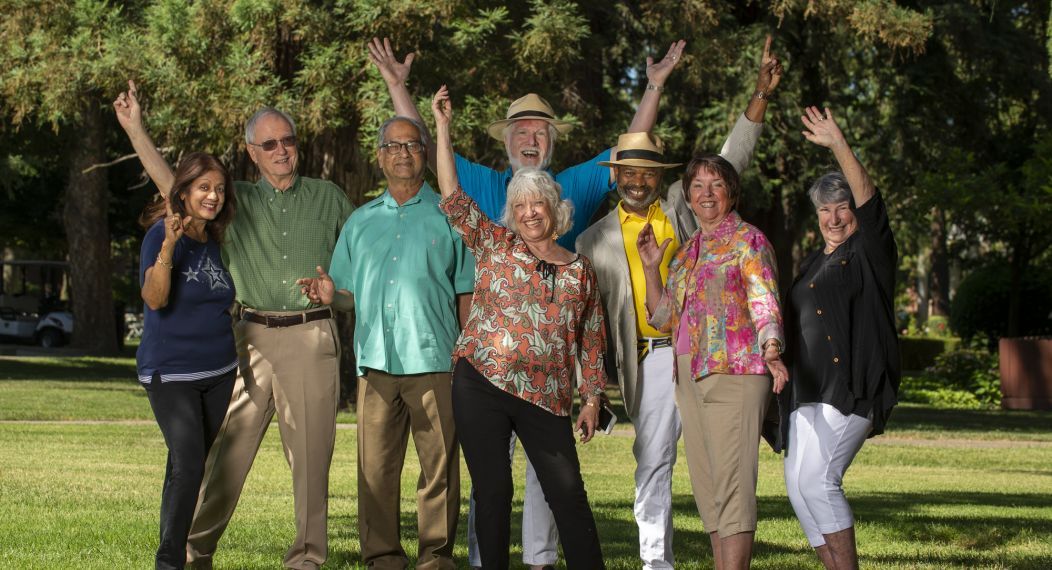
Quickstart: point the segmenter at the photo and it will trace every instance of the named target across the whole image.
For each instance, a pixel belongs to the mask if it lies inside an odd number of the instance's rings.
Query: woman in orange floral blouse
[[[493,224],[459,187],[449,130],[452,113],[448,93],[443,85],[431,103],[437,126],[437,174],[442,197],[441,207],[476,259],[475,287],[470,314],[454,350],[453,406],[457,432],[472,479],[477,509],[477,531],[483,568],[508,568],[512,490],[511,464],[506,445],[514,430],[533,464],[556,521],[568,568],[603,568],[603,562],[595,521],[587,501],[570,420],[573,391],[576,385],[583,404],[575,427],[582,432],[581,441],[588,442],[594,434],[606,379],[604,368],[604,320],[595,273],[588,259],[566,250],[554,241],[571,226],[572,205],[562,199],[560,187],[547,172],[528,169],[518,171],[509,185],[503,227]],[[574,361],[580,364],[582,380],[577,386]]]
[[[760,432],[772,390],[780,393],[788,376],[780,355],[784,340],[777,290],[777,273],[773,249],[763,233],[741,219],[734,209],[741,191],[737,171],[724,158],[714,154],[697,154],[688,165],[683,184],[689,203],[699,222],[700,230],[680,248],[669,265],[667,284],[662,284],[659,266],[670,240],[658,245],[651,227],[643,228],[637,243],[647,282],[647,307],[653,327],[672,332],[677,372],[676,398],[683,425],[685,447],[694,496],[711,542],[716,569],[748,568],[756,525],[756,488]]]

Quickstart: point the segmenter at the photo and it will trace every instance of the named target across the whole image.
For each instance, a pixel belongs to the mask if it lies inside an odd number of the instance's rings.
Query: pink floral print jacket
[[[691,374],[696,381],[715,373],[740,375],[769,373],[760,348],[768,340],[773,338],[784,344],[783,326],[777,291],[777,268],[772,245],[759,229],[743,221],[735,211],[731,211],[712,234],[703,234],[700,230],[680,248],[670,263],[665,295],[648,321],[658,329],[672,332],[675,346],[679,345],[682,319],[686,318],[685,329],[689,335]]]

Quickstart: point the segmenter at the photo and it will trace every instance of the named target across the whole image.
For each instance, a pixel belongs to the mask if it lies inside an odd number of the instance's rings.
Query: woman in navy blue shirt
[[[143,337],[137,353],[137,369],[169,451],[161,504],[160,541],[156,556],[156,569],[182,569],[185,565],[185,548],[209,449],[225,417],[238,364],[229,310],[234,300],[233,282],[222,261],[220,247],[225,229],[233,218],[235,209],[234,185],[227,171],[213,155],[194,152],[183,159],[177,168],[169,197],[147,206],[139,221],[147,230],[142,244],[140,267],[141,295],[145,303]]]

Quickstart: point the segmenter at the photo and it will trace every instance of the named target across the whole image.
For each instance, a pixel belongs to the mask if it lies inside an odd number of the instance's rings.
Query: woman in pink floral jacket
[[[760,432],[772,390],[780,393],[788,378],[780,357],[784,339],[777,289],[777,272],[773,250],[764,233],[743,221],[734,209],[740,194],[740,181],[733,166],[717,154],[696,154],[687,167],[683,185],[689,203],[699,222],[700,230],[679,249],[669,266],[667,284],[661,281],[659,266],[668,242],[657,244],[652,230],[645,227],[637,242],[647,281],[647,307],[653,327],[672,332],[676,356],[677,380],[676,397],[682,420],[687,458],[695,500],[711,540],[716,569],[748,568],[756,525],[756,483]]]

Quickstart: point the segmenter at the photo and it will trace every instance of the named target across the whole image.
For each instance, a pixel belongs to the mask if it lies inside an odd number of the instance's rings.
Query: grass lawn
[[[0,357],[0,568],[150,568],[157,539],[157,514],[166,451],[143,390],[135,380],[132,359]],[[888,433],[864,446],[845,482],[855,513],[863,568],[1052,568],[1052,414],[960,411],[903,406],[893,414]],[[293,536],[291,481],[275,428],[263,443],[233,521],[219,546],[216,568],[276,568]],[[636,527],[632,516],[633,474],[631,428],[623,421],[613,436],[602,436],[578,449],[609,568],[638,568]],[[754,568],[818,568],[785,496],[780,458],[766,449],[761,451],[759,494],[760,518]],[[331,478],[329,568],[354,568],[357,564],[355,433],[352,414],[342,414]],[[712,558],[691,495],[682,452],[674,480],[675,550],[680,568],[711,568]],[[415,457],[411,446],[403,481],[403,524],[406,551],[415,553]],[[465,561],[466,499],[463,504],[456,556]],[[513,537],[518,537],[519,502],[513,520]],[[462,475],[465,498],[470,484],[464,467]]]

